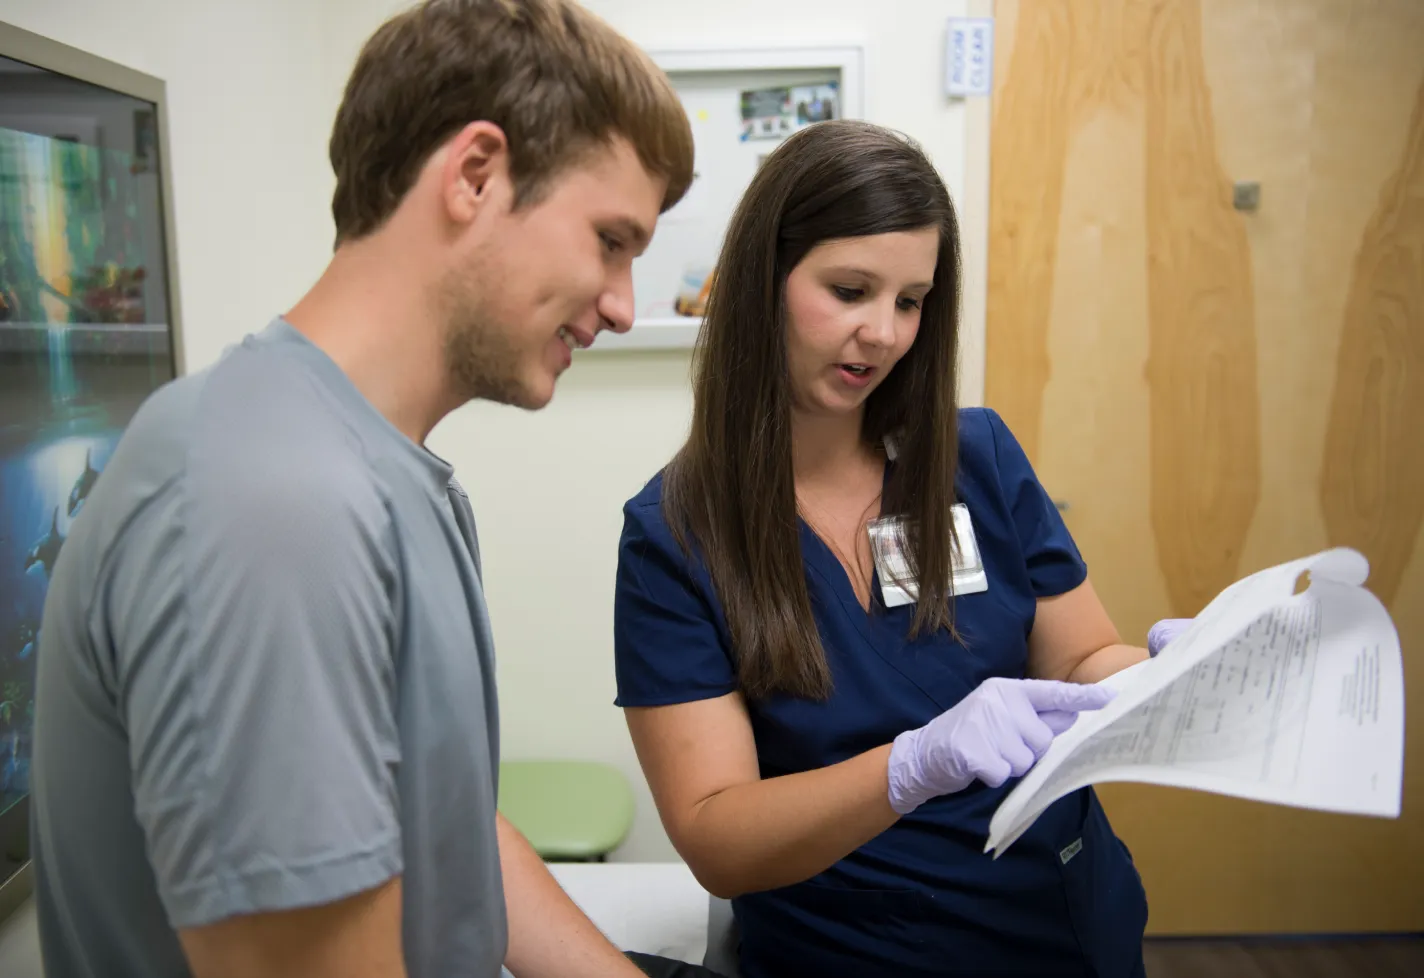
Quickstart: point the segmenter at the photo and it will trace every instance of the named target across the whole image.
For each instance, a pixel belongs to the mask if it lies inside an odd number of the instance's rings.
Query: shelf
[[[596,355],[600,353],[669,350],[690,350],[694,345],[702,320],[697,317],[672,316],[668,317],[648,317],[637,319],[629,333],[621,334],[606,331],[599,334],[593,346],[586,350],[578,351],[579,355]]]
[[[72,355],[106,354],[111,355],[168,355],[170,351],[170,325],[160,323],[59,323],[16,321],[0,321],[0,353],[41,353],[50,351],[52,333],[62,336],[65,350]]]

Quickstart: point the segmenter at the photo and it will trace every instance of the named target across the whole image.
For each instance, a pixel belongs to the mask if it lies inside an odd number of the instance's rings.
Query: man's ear
[[[443,199],[449,219],[459,224],[471,224],[493,196],[497,196],[496,188],[509,183],[509,157],[507,136],[500,127],[488,122],[480,121],[469,124],[452,138],[448,144],[441,175]]]

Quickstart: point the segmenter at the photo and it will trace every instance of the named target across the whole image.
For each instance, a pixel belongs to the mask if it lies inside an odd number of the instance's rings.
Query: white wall
[[[388,0],[183,0],[0,0],[0,19],[158,76],[168,81],[182,304],[189,369],[207,365],[228,345],[287,307],[319,272],[329,253],[331,176],[324,147],[343,83],[362,40],[402,4]],[[612,696],[611,600],[621,506],[681,443],[690,413],[686,353],[581,355],[551,407],[537,416],[489,405],[468,406],[437,429],[431,445],[455,464],[476,505],[499,655],[505,756],[597,757],[619,765],[639,788],[635,830],[619,859],[675,859],[658,822]],[[935,159],[962,209],[967,242],[965,402],[977,403],[982,392],[982,243],[986,151],[980,145],[965,163],[966,120],[988,119],[981,105],[951,104],[940,92],[945,17],[989,0],[896,0],[894,17],[864,0],[729,0],[707,5],[670,0],[589,0],[589,6],[648,49],[710,46],[860,43],[866,47],[866,116],[914,135]]]
[[[0,923],[0,974],[7,978],[43,978],[43,972],[34,902],[30,901],[25,904],[13,915]]]

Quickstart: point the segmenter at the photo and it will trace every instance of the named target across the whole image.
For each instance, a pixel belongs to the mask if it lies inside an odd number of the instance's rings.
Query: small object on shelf
[[[674,311],[678,316],[700,317],[705,314],[706,305],[711,286],[715,277],[715,270],[704,266],[689,266],[683,273],[682,282],[674,302]]]

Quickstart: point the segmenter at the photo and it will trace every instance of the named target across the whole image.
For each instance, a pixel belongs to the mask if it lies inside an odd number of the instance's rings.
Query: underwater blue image
[[[28,793],[34,709],[35,663],[44,650],[40,622],[51,569],[123,431],[145,397],[173,376],[156,174],[134,163],[132,154],[0,127],[0,816]]]

